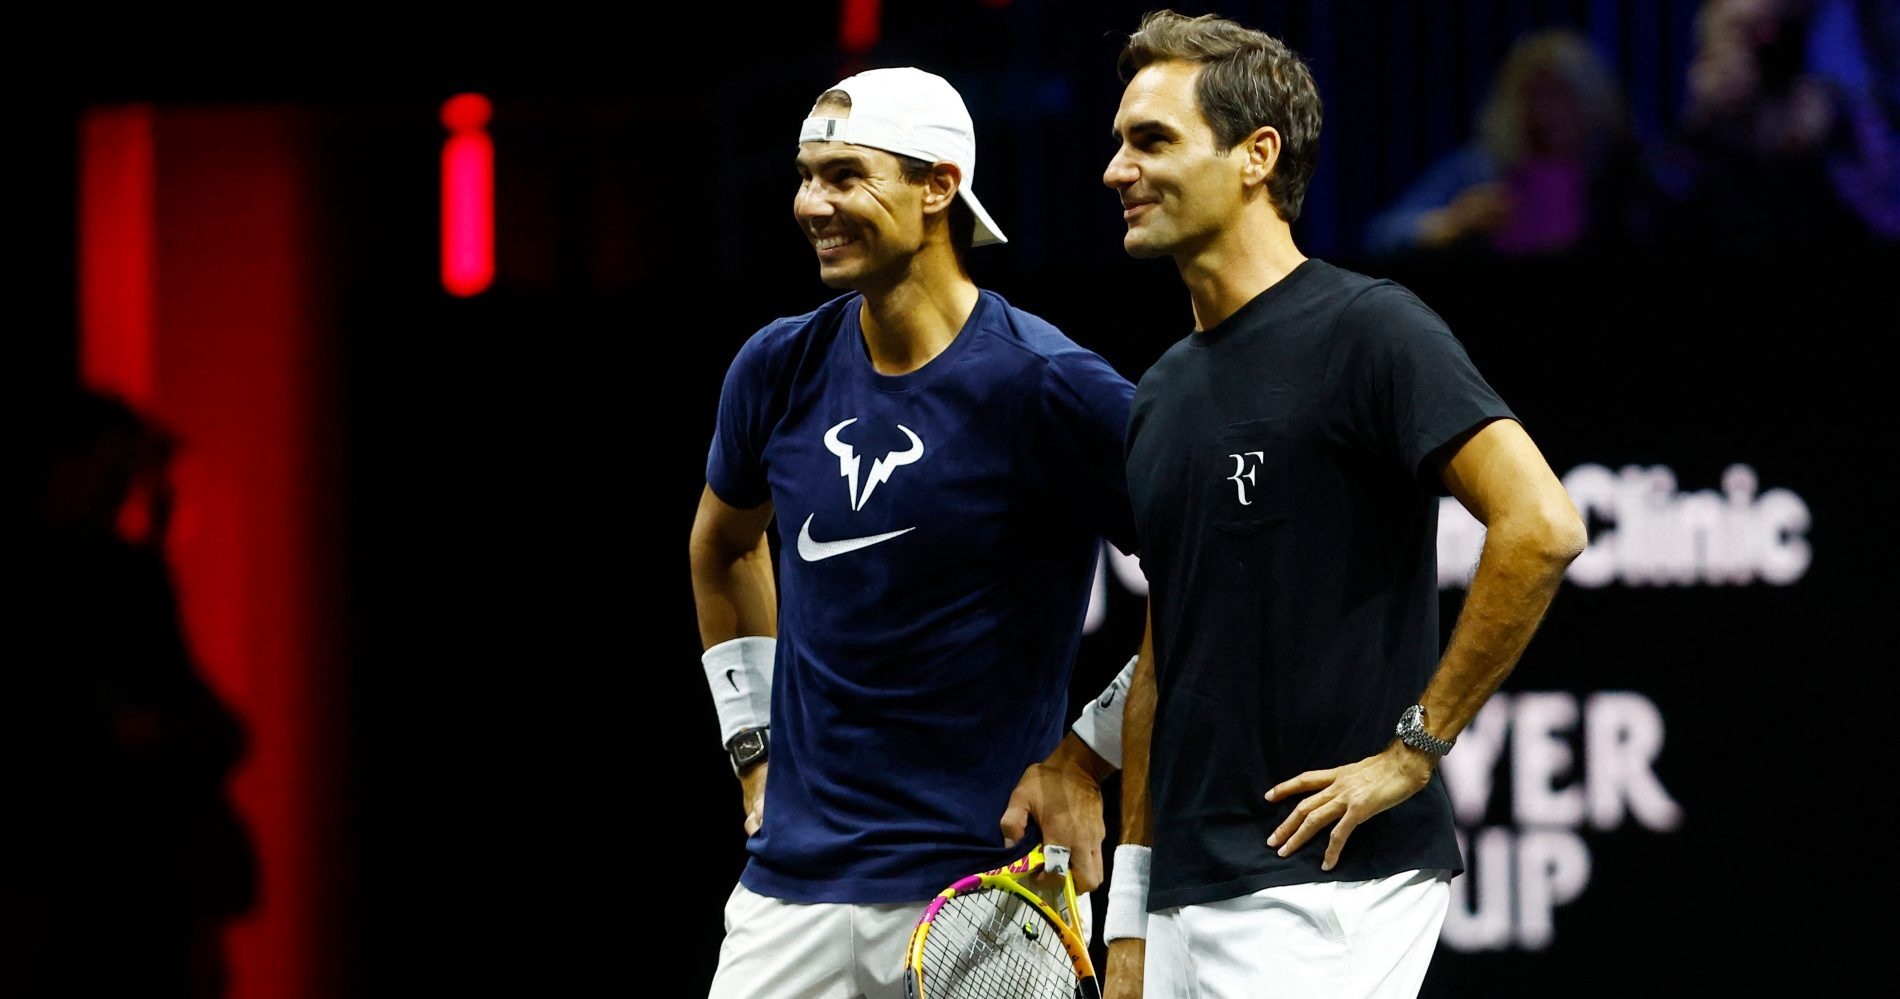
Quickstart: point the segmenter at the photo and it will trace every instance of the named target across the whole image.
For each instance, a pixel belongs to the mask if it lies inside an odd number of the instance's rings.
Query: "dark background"
[[[979,191],[1012,242],[972,256],[978,282],[1055,323],[1133,379],[1191,324],[1173,267],[1123,255],[1113,194],[1099,184],[1119,89],[1113,57],[1145,5],[965,1],[927,7],[889,4],[873,49],[841,52],[835,3],[601,17],[525,8],[492,18],[247,12],[197,24],[150,12],[69,28],[26,115],[32,257],[21,282],[34,323],[19,370],[31,384],[77,378],[75,134],[87,109],[137,101],[172,110],[239,105],[291,116],[312,149],[317,250],[335,352],[341,607],[345,717],[334,767],[348,797],[330,825],[342,895],[326,945],[350,994],[695,995],[717,958],[720,907],[744,858],[739,806],[699,670],[685,547],[724,365],[752,330],[829,298],[790,219],[792,131],[819,90],[862,65],[921,64],[958,84],[979,124]],[[1294,236],[1307,253],[1406,283],[1444,316],[1562,474],[1580,464],[1670,466],[1683,492],[1714,488],[1734,462],[1808,503],[1814,566],[1795,585],[1566,587],[1508,691],[1641,691],[1670,726],[1657,773],[1686,815],[1677,831],[1582,830],[1593,860],[1588,891],[1556,912],[1556,942],[1544,951],[1438,952],[1427,995],[1662,995],[1800,969],[1816,984],[1849,977],[1870,933],[1829,917],[1844,883],[1880,867],[1880,770],[1853,777],[1879,726],[1873,616],[1893,594],[1887,352],[1900,259],[1891,243],[1801,245],[1749,256],[1709,241],[1561,261],[1373,260],[1359,250],[1364,224],[1428,163],[1461,141],[1503,49],[1523,29],[1579,25],[1613,58],[1639,135],[1666,142],[1681,98],[1695,4],[1474,2],[1221,4],[1220,11],[1279,34],[1310,60],[1327,104],[1321,165]],[[447,297],[435,278],[440,101],[467,89],[496,102],[498,277],[494,289],[467,301]],[[1075,700],[1092,695],[1134,649],[1140,600],[1112,584],[1108,625],[1085,640]],[[1511,825],[1505,792],[1486,823]]]

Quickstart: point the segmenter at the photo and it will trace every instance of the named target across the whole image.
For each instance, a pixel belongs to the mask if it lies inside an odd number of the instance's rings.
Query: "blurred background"
[[[979,128],[978,190],[1012,242],[972,255],[976,279],[1100,352],[1132,379],[1192,326],[1186,295],[1169,263],[1126,258],[1114,194],[1103,187],[1121,43],[1150,5],[1064,0],[834,1],[605,16],[546,6],[486,19],[470,11],[57,14],[16,112],[27,247],[14,385],[29,474],[11,496],[18,647],[8,654],[7,813],[22,836],[4,866],[4,994],[261,997],[700,994],[715,965],[723,901],[744,860],[740,807],[700,669],[685,553],[722,374],[747,335],[830,298],[790,217],[795,129],[819,91],[862,67],[918,64],[959,86]],[[1293,233],[1305,253],[1406,284],[1441,313],[1541,445],[1591,523],[1592,540],[1519,668],[1445,763],[1468,856],[1426,995],[1664,995],[1798,972],[1817,987],[1859,980],[1879,927],[1835,915],[1853,885],[1884,886],[1880,776],[1856,777],[1886,731],[1874,623],[1895,597],[1890,350],[1900,246],[1900,4],[1870,0],[1476,0],[1428,4],[1290,0],[1201,6],[1278,34],[1310,61],[1326,105],[1319,169]],[[1144,582],[1130,560],[1108,557],[1076,674],[1076,703],[1098,691],[1137,645]],[[1439,542],[1445,623],[1454,620],[1482,530],[1449,504]]]

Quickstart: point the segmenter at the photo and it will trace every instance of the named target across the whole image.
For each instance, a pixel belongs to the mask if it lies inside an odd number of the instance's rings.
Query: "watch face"
[[[754,730],[742,733],[734,738],[731,749],[734,757],[740,763],[750,762],[763,754],[765,747],[765,738],[763,732]]]

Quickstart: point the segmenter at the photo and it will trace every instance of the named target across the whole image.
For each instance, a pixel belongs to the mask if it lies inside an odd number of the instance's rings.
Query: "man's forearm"
[[[1115,850],[1115,863],[1102,934],[1109,947],[1109,971],[1111,984],[1120,980],[1139,985],[1143,974],[1152,834],[1152,812],[1148,785],[1156,691],[1151,616],[1128,688],[1124,710],[1122,735],[1123,781],[1121,792],[1121,845]]]
[[[701,667],[707,679],[718,718],[720,743],[731,751],[739,735],[769,727],[776,628],[776,600],[767,529],[773,513],[769,503],[749,510],[734,508],[720,500],[709,485],[703,490],[689,540],[689,560],[698,626],[702,642]],[[734,766],[758,759],[767,737],[759,731],[741,747],[745,751],[733,758]]]
[[[769,728],[776,625],[769,557],[765,538],[761,535],[757,549],[736,558],[721,557],[694,544],[693,579],[702,645],[701,666],[707,678],[720,724],[719,741],[732,750],[736,738],[749,730]]]
[[[708,648],[739,636],[776,636],[776,596],[769,546],[766,538],[762,533],[753,548],[733,558],[715,544],[695,537],[691,552],[692,582],[702,647]]]
[[[1149,763],[1157,691],[1155,681],[1152,629],[1151,622],[1144,637],[1124,708],[1122,734],[1121,843],[1148,845],[1152,843],[1152,823],[1149,790]]]
[[[1545,616],[1561,584],[1567,566],[1582,549],[1581,535],[1561,524],[1534,522],[1526,525],[1500,524],[1488,531],[1479,563],[1442,661],[1422,699],[1431,734],[1453,741],[1513,670]]]

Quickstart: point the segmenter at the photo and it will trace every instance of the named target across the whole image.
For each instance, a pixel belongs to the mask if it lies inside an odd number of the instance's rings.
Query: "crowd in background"
[[[1638,250],[1716,248],[1747,257],[1900,242],[1900,7],[1833,0],[1707,0],[1697,11],[1681,116],[1668,134],[1648,141],[1635,136],[1613,70],[1584,34],[1569,28],[1542,29],[1519,37],[1508,52],[1473,123],[1470,139],[1432,165],[1368,225],[1362,246],[1369,257],[1389,260],[1433,255],[1517,259]]]

